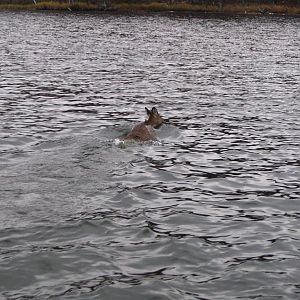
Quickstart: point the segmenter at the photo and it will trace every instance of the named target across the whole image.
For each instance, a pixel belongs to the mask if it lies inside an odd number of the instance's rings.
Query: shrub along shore
[[[78,11],[90,11],[121,12],[177,12],[201,14],[209,13],[224,14],[244,14],[248,15],[271,14],[282,14],[300,16],[300,5],[298,0],[254,0],[250,1],[244,0],[239,1],[225,0],[201,0],[179,1],[174,2],[174,0],[154,2],[149,1],[115,0],[97,0],[85,1],[81,0],[77,1],[73,0],[62,1],[24,0],[0,0],[0,10],[45,10]]]

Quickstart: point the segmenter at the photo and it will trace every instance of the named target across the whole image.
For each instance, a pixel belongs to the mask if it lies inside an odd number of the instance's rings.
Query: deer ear
[[[150,116],[151,112],[146,106],[145,109],[148,116],[149,114]]]
[[[151,111],[153,114],[158,114],[158,112],[156,108],[154,106]]]

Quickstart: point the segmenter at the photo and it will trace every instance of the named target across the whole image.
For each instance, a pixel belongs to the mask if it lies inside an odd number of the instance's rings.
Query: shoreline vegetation
[[[182,0],[177,1],[171,0],[150,1],[144,0],[139,1],[125,0],[68,0],[64,1],[60,0],[0,0],[0,10],[26,10],[35,11],[40,10],[63,11],[98,11],[124,13],[151,12],[166,12],[183,13],[204,14],[253,15],[272,15],[276,14],[296,16],[300,16],[300,5],[298,0],[239,0],[188,0],[190,1]]]

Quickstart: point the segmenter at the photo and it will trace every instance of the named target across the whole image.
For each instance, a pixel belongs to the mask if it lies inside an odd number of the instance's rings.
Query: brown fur
[[[162,117],[159,114],[156,108],[154,106],[151,110],[151,111],[147,108],[145,108],[146,112],[149,118],[145,121],[136,125],[126,136],[121,139],[124,140],[135,140],[142,141],[155,140],[156,136],[153,128],[158,128],[162,125],[164,121]]]

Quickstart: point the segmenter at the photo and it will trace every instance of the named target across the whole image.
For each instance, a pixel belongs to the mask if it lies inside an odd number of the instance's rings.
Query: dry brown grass
[[[35,5],[36,4],[0,4],[0,9],[7,10],[70,10],[79,11],[96,10],[98,6],[90,4],[81,2],[80,2],[72,4],[52,1],[49,1],[45,2],[40,2]]]
[[[168,10],[168,4],[164,3],[153,2],[151,3],[118,3],[113,5],[113,8],[119,10],[138,10],[155,11],[159,11]]]
[[[218,8],[217,6],[209,5],[201,5],[185,3],[177,3],[171,4],[159,2],[152,2],[150,3],[120,3],[113,5],[113,8],[121,10],[132,10],[159,11],[197,11],[201,12],[210,11],[214,11]]]
[[[300,14],[300,6],[298,7],[282,5],[278,5],[262,4],[258,5],[252,4],[228,4],[223,6],[215,5],[203,4],[199,4],[179,3],[169,4],[161,2],[154,2],[150,3],[120,3],[113,5],[113,8],[119,10],[127,10],[136,11],[140,10],[149,11],[183,11],[198,12],[217,13],[240,14],[258,14],[262,13],[287,14]]]
[[[70,9],[76,11],[92,10],[96,10],[97,8],[97,6],[92,4],[82,2],[78,2],[73,4],[50,1],[47,1],[49,2],[41,2],[36,4],[38,5],[35,6],[37,10],[68,10]]]
[[[223,6],[206,4],[190,4],[186,2],[169,4],[165,2],[137,3],[112,3],[110,9],[114,10],[125,11],[165,11],[188,12],[211,13],[241,14],[258,14],[262,13],[271,14],[281,14],[300,15],[300,6],[275,5],[267,4],[246,4],[244,5],[239,3],[235,4],[228,4]],[[78,11],[97,10],[100,8],[96,5],[83,2],[77,2],[71,5],[67,2],[46,1],[35,4],[0,4],[0,9],[10,9],[45,10],[71,10]]]

